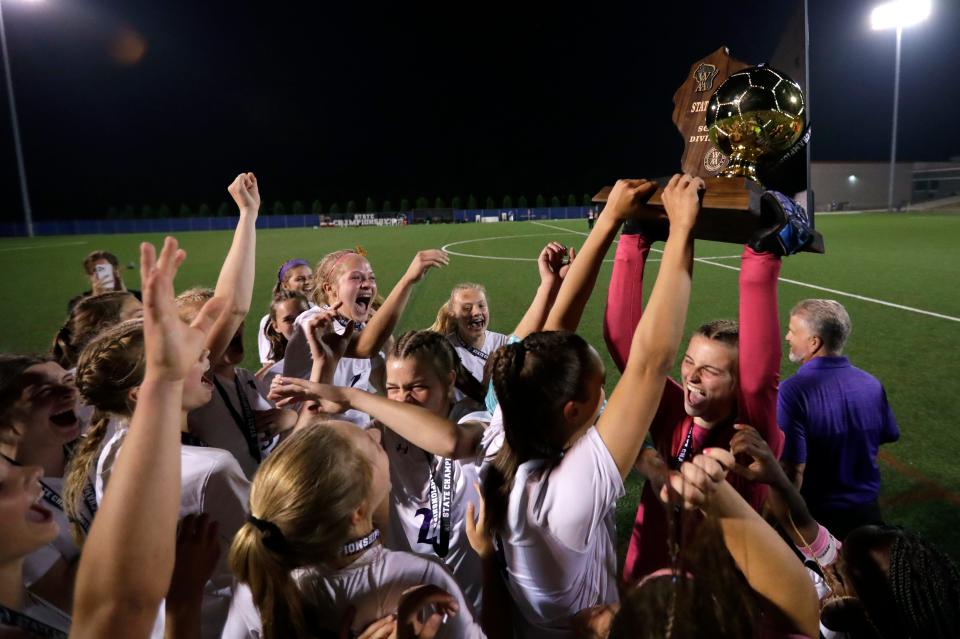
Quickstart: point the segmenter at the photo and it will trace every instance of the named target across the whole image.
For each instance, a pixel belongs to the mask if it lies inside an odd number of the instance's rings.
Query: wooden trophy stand
[[[700,214],[694,230],[694,238],[740,244],[746,243],[761,226],[769,221],[761,220],[760,197],[764,190],[760,184],[750,179],[719,177],[727,165],[728,159],[710,140],[706,120],[707,107],[712,94],[730,75],[751,66],[730,56],[727,47],[722,47],[691,65],[687,80],[678,88],[673,97],[675,107],[672,118],[684,140],[685,147],[681,160],[681,171],[702,178],[706,185]],[[661,197],[666,180],[658,180],[660,186],[647,203],[650,215],[646,221],[668,225]],[[823,238],[814,230],[814,239],[805,250],[823,253]],[[593,197],[593,202],[605,202],[612,187],[605,187]]]

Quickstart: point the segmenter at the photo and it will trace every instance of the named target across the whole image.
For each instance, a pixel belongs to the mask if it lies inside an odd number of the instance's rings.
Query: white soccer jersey
[[[464,366],[478,381],[483,382],[484,376],[484,369],[489,358],[495,351],[508,342],[509,336],[486,330],[482,347],[477,349],[465,343],[456,332],[448,333],[447,338],[454,347]]]
[[[330,307],[312,307],[298,316],[295,322],[295,331],[286,348],[283,369],[283,376],[309,379],[313,362],[304,328],[307,320]],[[372,393],[378,392],[370,378],[375,366],[382,366],[382,358],[361,359],[344,357],[339,361],[332,383],[337,386],[357,388]],[[350,409],[345,413],[335,417],[366,427],[371,421],[371,416],[358,410]],[[346,326],[338,322],[334,322],[334,328],[338,334],[342,334]]]
[[[218,523],[222,549],[228,549],[235,534],[246,520],[250,485],[234,457],[226,451],[215,448],[183,445],[181,449],[181,493],[179,517],[204,512]],[[201,617],[202,636],[206,639],[219,636],[228,612],[233,590],[233,577],[228,564],[228,552],[222,550],[215,571],[205,586]],[[127,429],[120,429],[105,446],[98,461],[97,482],[97,503],[101,502],[114,464],[127,434]],[[152,637],[163,637],[163,607],[161,607]]]
[[[338,623],[351,605],[357,612],[351,629],[358,634],[372,622],[396,611],[401,594],[410,588],[424,584],[436,585],[453,596],[459,606],[459,612],[440,627],[437,638],[464,639],[485,637],[476,621],[457,584],[442,565],[435,560],[405,552],[391,551],[378,545],[367,550],[350,565],[342,570],[332,571],[317,567],[299,569],[292,573],[302,595],[305,608],[318,618],[331,624],[326,630],[339,633]],[[240,584],[231,604],[230,612],[222,635],[223,639],[258,639],[263,636],[261,621],[247,584]]]
[[[271,360],[271,345],[265,334],[265,329],[267,324],[270,320],[269,314],[263,316],[259,323],[257,338],[259,360],[261,364],[264,364]]]
[[[448,567],[475,611],[480,611],[483,579],[481,561],[470,546],[466,533],[466,507],[468,502],[479,504],[473,483],[480,478],[474,459],[449,460],[450,476],[450,525],[447,549],[443,551],[439,537],[443,495],[445,461],[417,447],[386,426],[383,437],[383,446],[389,458],[392,488],[390,499],[391,528],[398,533],[393,541],[397,550],[406,550],[438,558]],[[491,416],[472,400],[464,400],[454,405],[448,418],[459,424],[470,422],[489,424]]]
[[[505,529],[501,534],[508,575],[508,587],[522,617],[523,630],[519,635],[529,638],[572,638],[571,616],[589,606],[618,602],[616,539],[614,515],[616,501],[625,494],[618,468],[595,427],[591,427],[566,453],[558,465],[548,470],[542,460],[531,460],[520,465],[510,494]]]
[[[42,577],[61,559],[69,564],[78,558],[80,552],[72,538],[68,518],[64,511],[63,494],[63,477],[45,477],[41,480],[42,494],[42,505],[50,511],[59,528],[58,536],[51,542],[27,556],[23,564],[23,577],[25,585],[29,586]],[[92,515],[82,508],[81,516],[88,528]]]
[[[211,400],[205,405],[188,413],[188,426],[191,434],[199,438],[208,446],[228,451],[235,457],[248,480],[252,480],[260,462],[251,455],[243,423],[243,413],[237,390],[237,380],[249,406],[254,412],[272,409],[274,405],[262,395],[254,374],[244,368],[235,368],[236,380],[216,374],[219,387],[214,389]],[[276,445],[276,438],[268,439],[257,434],[257,444],[262,459]],[[227,395],[225,399],[221,394],[221,390]]]

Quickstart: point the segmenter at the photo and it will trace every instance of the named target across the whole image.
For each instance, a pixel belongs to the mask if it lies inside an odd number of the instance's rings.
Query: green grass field
[[[819,217],[818,226],[827,240],[827,255],[798,255],[784,261],[780,291],[781,326],[793,304],[806,297],[834,297],[847,306],[855,327],[846,352],[855,363],[883,381],[903,434],[900,442],[883,448],[883,503],[887,520],[919,529],[960,559],[960,465],[955,461],[960,445],[960,433],[948,414],[960,372],[958,341],[960,337],[960,215],[949,213],[919,214],[872,214]],[[265,312],[277,268],[288,257],[303,257],[314,262],[329,250],[363,245],[378,275],[380,288],[385,295],[418,249],[451,245],[451,266],[429,275],[415,290],[400,329],[429,327],[452,285],[460,281],[482,282],[489,291],[493,329],[508,333],[524,311],[538,283],[535,259],[542,245],[551,239],[580,246],[586,222],[556,222],[415,226],[395,228],[269,230],[258,233],[255,309],[246,327],[247,367],[256,370],[255,331],[260,316]],[[139,241],[161,242],[160,234],[0,239],[0,268],[9,275],[0,287],[6,318],[0,338],[0,352],[44,352],[64,318],[67,300],[88,287],[80,264],[84,255],[94,249],[110,249],[125,263],[137,260]],[[697,263],[687,332],[709,318],[736,317],[738,246],[704,242],[697,245],[697,256],[716,259],[714,264]],[[178,279],[178,290],[194,285],[213,285],[230,241],[229,232],[197,232],[177,236],[189,255]],[[583,320],[580,332],[606,356],[602,338],[602,313],[611,264],[607,262]],[[620,507],[620,531],[627,535],[640,492],[634,480]],[[124,277],[129,287],[139,288],[138,270],[125,270]],[[608,393],[619,379],[607,356]],[[782,377],[792,374],[796,367],[783,357]],[[655,263],[648,269],[647,293],[654,280]],[[817,290],[801,283],[835,290]]]

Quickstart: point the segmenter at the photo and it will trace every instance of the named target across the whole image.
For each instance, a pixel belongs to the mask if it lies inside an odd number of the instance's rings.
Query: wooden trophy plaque
[[[706,185],[700,214],[693,235],[698,239],[745,244],[760,227],[760,197],[765,189],[756,181],[744,177],[733,178],[720,176],[727,167],[728,159],[711,141],[706,123],[706,115],[709,101],[716,90],[730,75],[753,66],[731,57],[725,46],[692,64],[686,80],[673,95],[674,107],[672,118],[684,141],[684,149],[680,163],[680,171],[702,178]],[[651,215],[648,221],[668,225],[661,198],[662,190],[666,183],[666,179],[657,181],[661,185],[648,201]],[[605,187],[593,197],[593,202],[605,202],[612,187]],[[822,252],[822,238],[817,233],[808,250]]]

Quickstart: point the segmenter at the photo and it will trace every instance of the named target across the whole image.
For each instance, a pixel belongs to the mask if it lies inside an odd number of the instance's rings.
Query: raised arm
[[[789,630],[811,637],[819,637],[819,602],[815,588],[803,564],[777,534],[725,479],[727,469],[735,464],[732,452],[722,449],[708,449],[707,453],[683,464],[680,471],[671,473],[670,483],[674,491],[680,494],[687,509],[699,508],[708,516],[717,518],[728,550],[753,590],[775,607],[790,624]]]
[[[579,252],[578,257],[565,278],[543,329],[576,331],[590,295],[595,287],[602,261],[624,220],[637,212],[656,189],[656,184],[645,180],[618,180],[611,193],[604,209]]]
[[[699,190],[703,188],[702,180],[686,175],[675,175],[665,189],[663,199],[670,222],[670,229],[658,275],[647,309],[635,331],[628,360],[622,376],[597,424],[599,433],[618,466],[622,477],[626,477],[636,461],[664,390],[664,380],[673,365],[683,332],[692,281],[693,240],[692,229],[700,210]],[[584,250],[576,263],[582,261]]]
[[[441,250],[425,250],[417,253],[407,270],[392,290],[384,302],[367,324],[363,331],[356,335],[346,352],[348,357],[367,358],[376,356],[392,334],[409,299],[414,286],[417,282],[421,281],[430,268],[446,266],[450,261],[446,252]]]
[[[741,458],[750,458],[747,464],[734,464],[731,469],[737,474],[749,480],[770,485],[770,489],[766,502],[766,507],[796,546],[800,548],[813,544],[819,534],[820,526],[810,513],[804,500],[797,487],[784,471],[767,443],[757,430],[745,424],[735,424],[736,433],[731,440],[731,452]]]
[[[777,392],[781,355],[781,338],[778,317],[777,285],[781,264],[780,257],[771,253],[757,252],[746,246],[743,252],[739,277],[739,356],[738,419],[757,428],[778,456],[782,453],[784,437],[777,423]]]
[[[253,173],[242,173],[229,185],[228,190],[238,207],[240,216],[229,251],[219,274],[215,290],[215,297],[222,298],[226,304],[226,312],[221,315],[207,339],[207,346],[211,363],[217,364],[248,313],[251,305],[255,272],[256,223],[261,202],[257,181]]]
[[[558,242],[550,242],[541,252],[538,258],[538,269],[541,281],[533,300],[522,318],[511,334],[521,340],[531,333],[542,330],[559,291],[561,284],[576,256],[576,251],[572,247],[568,249]],[[568,263],[564,263],[566,257]]]
[[[623,371],[630,352],[633,334],[642,316],[643,308],[642,303],[644,270],[650,249],[650,242],[642,233],[628,233],[625,226],[617,245],[604,314],[604,338],[611,357],[619,370]]]
[[[203,307],[189,327],[179,319],[173,296],[173,279],[185,256],[173,238],[167,237],[158,260],[151,244],[141,244],[141,278],[143,289],[146,369],[127,437],[82,553],[78,573],[71,637],[97,637],[114,636],[147,637],[169,585],[173,568],[180,494],[180,473],[180,433],[184,379],[201,358],[209,332],[224,307],[221,300],[214,298]]]
[[[331,414],[342,413],[350,409],[359,410],[370,415],[422,450],[445,458],[458,459],[475,456],[485,426],[478,422],[458,424],[437,415],[422,407],[392,400],[361,390],[311,382],[295,378],[275,378],[269,396],[279,406],[289,402],[311,400],[319,402],[322,411]]]

